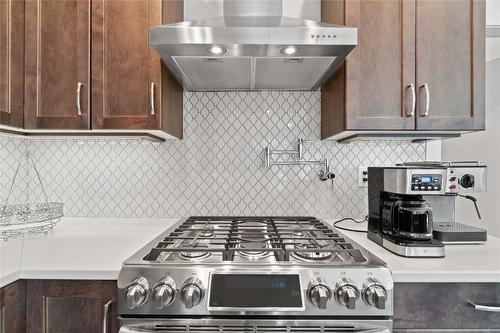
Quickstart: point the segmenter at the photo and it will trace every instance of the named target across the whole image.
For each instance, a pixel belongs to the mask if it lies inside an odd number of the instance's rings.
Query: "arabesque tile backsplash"
[[[0,137],[1,178],[0,203],[4,203],[20,156],[29,151],[39,169],[49,200],[64,202],[66,216],[111,217],[179,217],[189,215],[312,215],[324,218],[344,216],[362,217],[367,212],[366,189],[357,186],[357,171],[359,165],[386,165],[408,160],[424,160],[426,145],[394,141],[366,141],[347,144],[340,144],[333,141],[320,141],[320,92],[259,92],[186,92],[184,96],[184,140],[155,143],[137,140],[37,140]],[[304,159],[329,159],[332,169],[337,176],[333,182],[321,182],[318,177],[320,167],[304,166],[264,168],[263,151],[268,145],[275,149],[294,149],[298,138],[313,139],[314,143],[306,145]],[[23,165],[9,202],[25,202],[28,196],[31,201],[44,200],[33,171]]]

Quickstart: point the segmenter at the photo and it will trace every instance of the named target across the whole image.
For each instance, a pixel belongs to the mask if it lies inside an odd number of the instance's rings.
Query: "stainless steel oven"
[[[393,297],[393,282],[391,273],[383,262],[361,247],[323,222],[312,217],[193,217],[180,221],[131,257],[123,265],[118,281],[118,310],[121,333],[144,332],[188,332],[192,333],[219,332],[235,333],[240,332],[298,333],[321,332],[364,332],[379,333],[392,331]]]

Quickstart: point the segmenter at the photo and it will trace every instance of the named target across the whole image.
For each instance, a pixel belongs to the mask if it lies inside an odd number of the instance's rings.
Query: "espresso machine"
[[[476,162],[417,162],[399,165],[392,167],[368,167],[368,195],[369,203],[368,238],[392,252],[405,257],[444,257],[445,253],[444,244],[453,243],[480,243],[486,241],[486,230],[455,222],[455,201],[469,199],[471,208],[476,210],[480,219],[480,214],[476,199],[470,194],[486,191],[486,166]]]

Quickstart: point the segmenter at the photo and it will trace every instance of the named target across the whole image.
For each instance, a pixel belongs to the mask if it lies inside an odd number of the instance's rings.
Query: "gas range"
[[[179,221],[124,262],[118,281],[118,311],[122,333],[167,331],[172,332],[261,332],[276,331],[290,332],[302,327],[301,332],[390,332],[392,327],[393,300],[393,280],[390,272],[382,261],[325,223],[313,217],[192,217]]]

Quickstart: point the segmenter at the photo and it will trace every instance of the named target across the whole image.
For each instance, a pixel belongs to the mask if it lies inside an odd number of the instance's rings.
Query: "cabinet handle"
[[[107,325],[108,321],[108,316],[109,310],[113,301],[113,299],[112,299],[105,304],[103,308],[103,315],[102,332],[104,333],[108,333],[108,329]]]
[[[81,101],[81,89],[84,84],[80,82],[77,83],[76,96],[76,104],[77,114],[78,116],[82,116]]]
[[[412,101],[411,110],[408,114],[407,112],[407,117],[411,117],[414,116],[416,107],[416,96],[415,85],[412,83],[408,85],[407,88],[411,89],[412,97]]]
[[[425,117],[429,115],[430,101],[430,91],[429,86],[426,82],[422,87],[424,89],[426,96],[425,110],[423,114],[420,116]]]
[[[150,101],[151,111],[150,109],[151,116],[154,116],[155,114],[155,83],[153,82],[151,83],[150,94]]]
[[[475,310],[481,311],[492,312],[500,312],[500,306],[483,305],[472,303],[474,302],[469,301],[468,303],[475,308]]]

